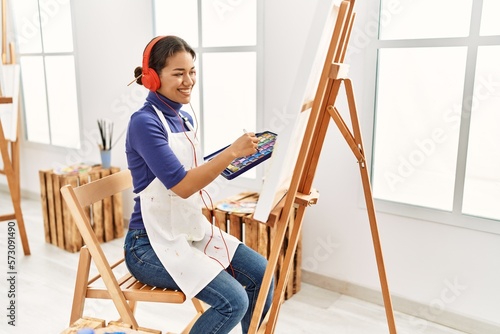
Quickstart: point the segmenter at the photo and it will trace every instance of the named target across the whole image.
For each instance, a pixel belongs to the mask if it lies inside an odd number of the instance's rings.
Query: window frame
[[[27,147],[31,147],[37,149],[49,149],[58,152],[66,152],[69,150],[80,150],[82,143],[82,122],[81,107],[80,88],[78,80],[75,83],[75,89],[77,113],[77,118],[78,123],[76,127],[79,131],[78,138],[78,147],[63,146],[58,144],[53,144],[50,116],[49,93],[47,89],[47,72],[45,58],[48,56],[71,56],[73,59],[75,73],[74,74],[77,79],[79,74],[78,57],[76,47],[75,20],[74,8],[70,2],[68,2],[70,9],[70,15],[72,30],[72,38],[73,46],[72,51],[58,52],[46,52],[43,49],[43,37],[42,40],[42,52],[34,52],[22,53],[17,49],[18,62],[21,63],[21,58],[25,56],[31,57],[34,56],[42,57],[44,73],[45,91],[47,110],[49,143],[44,143],[36,141],[30,140],[26,121],[22,122],[23,128],[22,127],[23,138]],[[21,106],[22,117],[25,119],[27,118],[24,100],[26,97],[23,91],[22,78],[21,79]],[[40,6],[39,1],[37,0],[38,8],[38,17],[41,22]],[[40,21],[40,29],[44,29]]]
[[[420,220],[428,221],[485,232],[500,234],[500,221],[461,213],[464,193],[469,131],[471,121],[471,117],[462,117],[470,113],[473,101],[470,97],[474,92],[475,68],[479,46],[499,45],[498,40],[499,36],[480,36],[481,18],[483,0],[473,0],[469,35],[464,37],[435,38],[380,40],[378,33],[366,48],[369,73],[366,74],[367,78],[364,87],[366,91],[364,102],[373,108],[373,113],[370,120],[369,138],[371,138],[371,144],[367,153],[370,162],[376,159],[374,140],[376,125],[376,118],[378,66],[378,50],[393,48],[440,47],[463,46],[467,47],[467,54],[463,95],[462,100],[462,115],[460,125],[452,212],[381,199],[373,198],[378,211]],[[379,1],[376,8],[380,16],[381,5]],[[378,28],[383,23],[379,15]],[[373,177],[373,166],[371,172]]]

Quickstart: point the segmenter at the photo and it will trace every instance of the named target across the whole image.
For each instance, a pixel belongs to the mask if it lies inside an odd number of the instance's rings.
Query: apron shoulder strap
[[[165,117],[161,111],[153,104],[152,105],[155,111],[162,123],[166,130],[169,135],[171,134],[171,130],[170,127],[169,127]]]

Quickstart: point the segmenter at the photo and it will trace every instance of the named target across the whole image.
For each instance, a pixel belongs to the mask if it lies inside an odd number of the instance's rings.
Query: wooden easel
[[[354,0],[344,0],[340,6],[324,65],[315,96],[313,101],[305,101],[302,112],[311,108],[311,112],[290,185],[286,196],[282,201],[276,234],[268,260],[268,264],[249,330],[249,334],[262,333],[274,333],[279,309],[283,300],[283,296],[300,233],[306,207],[316,202],[317,196],[312,188],[312,184],[329,123],[332,118],[357,159],[361,176],[376,259],[388,326],[390,334],[397,334],[379,237],[367,165],[365,158],[361,134],[351,80],[346,77],[347,66],[343,63],[355,15],[353,11]],[[262,316],[264,303],[277,263],[287,226],[291,228],[291,232],[281,269],[282,274],[276,284],[272,307],[259,327],[259,320]],[[335,106],[339,90],[344,83],[353,132],[351,132]]]
[[[21,202],[20,182],[19,177],[20,173],[19,162],[19,142],[17,136],[19,132],[19,117],[17,117],[18,120],[16,136],[15,140],[6,140],[2,124],[0,119],[0,151],[3,163],[3,168],[0,173],[6,176],[14,211],[14,213],[0,215],[0,222],[16,219],[22,244],[25,255],[30,255],[30,250],[24,223],[20,200]],[[2,64],[8,64],[7,53],[6,13],[6,1],[2,0]],[[0,104],[13,103],[13,97],[4,97],[0,86]],[[14,49],[12,42],[10,45],[10,64],[15,64]],[[19,113],[19,109],[13,112]]]

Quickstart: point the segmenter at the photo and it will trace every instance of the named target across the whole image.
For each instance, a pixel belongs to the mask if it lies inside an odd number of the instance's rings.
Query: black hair
[[[169,58],[179,52],[189,52],[195,61],[196,57],[196,53],[192,48],[186,41],[179,37],[175,36],[167,36],[159,40],[158,40],[151,50],[148,64],[149,68],[153,69],[159,76],[161,71],[166,66]],[[142,66],[137,66],[134,71],[134,75],[138,84],[142,85],[141,75],[142,73]]]

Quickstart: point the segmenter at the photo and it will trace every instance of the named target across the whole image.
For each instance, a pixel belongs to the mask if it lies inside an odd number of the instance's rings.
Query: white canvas
[[[262,222],[266,222],[271,211],[283,197],[286,193],[290,184],[294,169],[300,149],[301,144],[310,114],[310,109],[298,114],[298,116],[293,127],[287,127],[292,130],[280,133],[276,142],[271,160],[271,164],[268,172],[265,177],[265,181],[254,213],[253,218]]]
[[[276,143],[264,181],[253,217],[256,221],[267,222],[270,213],[286,193],[290,185],[294,170],[309,118],[310,109],[301,112],[302,108],[305,103],[314,99],[318,86],[338,14],[339,6],[333,2],[329,11],[319,38],[315,39],[311,37],[308,41],[292,92],[287,112],[296,114],[293,125],[286,128],[278,134]]]

